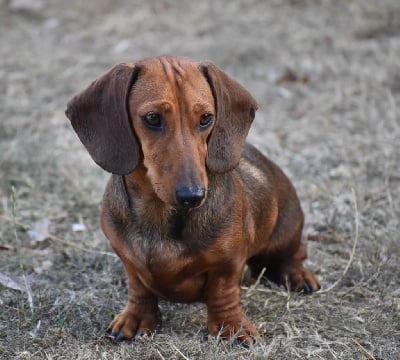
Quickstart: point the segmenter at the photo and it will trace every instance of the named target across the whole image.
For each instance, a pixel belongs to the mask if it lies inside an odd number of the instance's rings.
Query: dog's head
[[[162,201],[174,207],[183,207],[190,208],[200,206],[205,198],[208,186],[207,172],[223,173],[233,169],[239,162],[245,140],[257,108],[255,100],[242,86],[210,62],[197,62],[186,58],[172,57],[147,58],[136,63],[122,63],[115,66],[96,80],[68,103],[66,113],[79,137],[96,163],[109,172],[121,175],[126,175],[134,171],[137,166],[143,165],[147,171],[147,176],[157,195]]]

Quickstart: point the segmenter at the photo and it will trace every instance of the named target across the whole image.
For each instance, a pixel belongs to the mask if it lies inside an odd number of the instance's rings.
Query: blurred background
[[[238,358],[339,358],[398,359],[400,291],[400,251],[398,246],[400,179],[400,123],[398,109],[400,98],[400,0],[248,0],[235,1],[109,0],[0,0],[0,357],[44,358],[44,354],[57,359],[114,357],[181,358],[174,346],[190,358],[232,358],[234,352]],[[121,309],[127,297],[122,266],[112,255],[98,224],[100,200],[108,175],[94,164],[77,138],[64,114],[68,100],[114,64],[160,54],[178,55],[211,60],[245,86],[260,104],[249,140],[283,168],[295,184],[306,215],[304,236],[309,252],[308,266],[317,272],[326,291],[311,298],[290,297],[281,289],[266,286],[244,300],[244,306],[263,336],[261,346],[247,353],[213,345],[196,338],[205,328],[205,315],[203,306],[161,305],[166,322],[156,342],[138,350],[137,346],[112,347],[101,336],[113,314]]]

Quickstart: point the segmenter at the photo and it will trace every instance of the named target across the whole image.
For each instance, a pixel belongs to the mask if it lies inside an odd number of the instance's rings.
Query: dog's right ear
[[[81,141],[95,162],[105,170],[114,174],[125,175],[133,171],[140,161],[140,149],[135,135],[133,131],[127,104],[130,90],[138,75],[140,69],[132,63],[121,63],[116,65],[93,82],[85,89],[71,100],[67,105],[66,114]]]
[[[200,68],[209,84],[214,98],[216,110],[216,121],[213,129],[208,141],[208,148],[206,164],[209,171],[219,173],[223,173],[231,170],[239,164],[246,138],[258,107],[256,102],[249,92],[237,82],[211,62],[205,61],[200,63]]]

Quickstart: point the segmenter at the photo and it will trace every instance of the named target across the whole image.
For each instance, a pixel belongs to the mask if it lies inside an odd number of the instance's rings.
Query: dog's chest
[[[199,255],[187,254],[184,247],[172,239],[163,239],[158,242],[147,245],[145,251],[136,254],[140,264],[137,269],[144,284],[155,293],[159,296],[173,301],[188,302],[197,301],[203,298],[202,294],[207,277],[206,274],[207,266],[199,266]]]
[[[168,237],[173,240],[178,241],[182,241],[182,238],[184,234],[185,228],[187,233],[188,225],[188,219],[186,214],[178,213],[177,213],[170,216],[166,225],[166,232]]]
[[[195,218],[188,217],[184,214],[176,213],[169,217],[164,224],[152,224],[148,222],[138,227],[132,239],[133,253],[137,269],[147,287],[158,295],[170,300],[186,302],[197,301],[203,299],[203,291],[207,277],[207,271],[209,264],[204,263],[202,255],[203,250],[207,251],[210,240],[210,234],[201,230],[195,222]]]
[[[142,218],[142,221],[136,222],[135,230],[131,240],[141,251],[147,260],[166,257],[172,260],[176,257],[180,258],[194,253],[198,253],[205,250],[213,243],[217,236],[214,226],[205,226],[203,219],[205,217],[198,213],[176,212],[171,214],[161,222],[155,222]]]

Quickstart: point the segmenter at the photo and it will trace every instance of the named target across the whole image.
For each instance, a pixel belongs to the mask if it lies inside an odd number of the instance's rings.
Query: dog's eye
[[[213,114],[209,113],[206,113],[202,115],[200,119],[200,128],[203,129],[204,129],[211,125],[214,118]]]
[[[146,126],[152,129],[160,129],[162,126],[162,122],[160,114],[153,112],[149,112],[142,117],[142,120]]]

